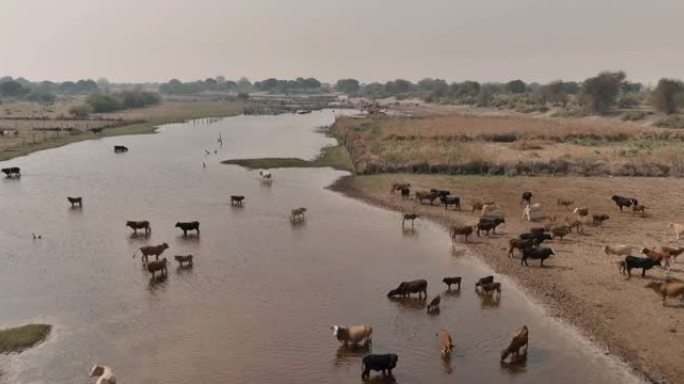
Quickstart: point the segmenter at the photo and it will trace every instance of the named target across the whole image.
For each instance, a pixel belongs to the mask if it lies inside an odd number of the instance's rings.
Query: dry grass
[[[414,118],[396,117],[340,118],[330,131],[344,144],[351,154],[357,173],[411,172],[416,173],[540,175],[565,175],[599,176],[610,175],[633,176],[684,176],[683,156],[684,133],[677,130],[641,126],[615,121],[605,121],[529,118],[513,116],[474,116],[453,115]]]

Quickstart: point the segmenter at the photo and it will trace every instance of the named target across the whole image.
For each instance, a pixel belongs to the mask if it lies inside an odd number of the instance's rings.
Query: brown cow
[[[167,243],[163,243],[155,246],[144,246],[139,248],[143,261],[147,263],[149,256],[155,256],[155,260],[158,260],[159,256],[169,247]],[[135,258],[135,252],[132,257]]]
[[[145,220],[141,221],[127,221],[125,226],[129,227],[134,230],[134,234],[137,234],[137,230],[140,229],[144,229],[146,235],[149,235],[151,232],[151,227],[149,221]]]
[[[521,355],[520,350],[524,345],[525,349],[523,355],[523,356],[527,354],[528,340],[528,336],[529,332],[527,327],[524,324],[516,333],[508,347],[501,352],[501,357],[500,361],[503,362],[508,356],[512,354],[518,357]]]

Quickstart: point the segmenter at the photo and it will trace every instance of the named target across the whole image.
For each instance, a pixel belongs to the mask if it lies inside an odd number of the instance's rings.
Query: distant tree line
[[[379,83],[361,84],[357,79],[340,79],[334,86],[334,90],[351,96],[366,97],[376,99],[392,97],[399,99],[417,98],[429,103],[458,104],[509,109],[521,112],[545,112],[551,107],[558,107],[558,115],[607,114],[614,112],[616,108],[626,109],[635,108],[647,101],[661,112],[668,114],[676,113],[684,104],[684,86],[680,80],[661,79],[655,89],[646,89],[641,83],[628,81],[625,73],[621,71],[613,72],[606,71],[580,82],[556,80],[546,84],[530,83],[517,79],[505,83],[466,81],[449,83],[441,79],[426,78],[415,83],[402,79]]]

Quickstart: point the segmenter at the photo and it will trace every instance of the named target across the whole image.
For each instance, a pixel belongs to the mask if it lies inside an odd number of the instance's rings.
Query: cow
[[[460,202],[460,198],[456,196],[451,196],[443,195],[445,196],[440,196],[439,200],[444,204],[445,208],[445,210],[447,210],[449,205],[454,205],[454,209],[455,209],[461,210]]]
[[[440,338],[441,350],[442,354],[445,356],[449,356],[454,346],[452,339],[449,333],[444,329],[443,329],[436,335]]]
[[[529,266],[526,259],[540,259],[540,266],[543,267],[544,260],[545,260],[551,256],[556,254],[554,250],[550,248],[528,248],[522,250],[521,265]]]
[[[149,221],[145,220],[141,221],[127,221],[125,226],[129,227],[134,230],[134,234],[138,235],[137,234],[137,230],[140,229],[144,229],[146,235],[149,235],[151,232],[151,227]]]
[[[653,259],[648,257],[644,258],[632,256],[626,256],[624,261],[620,262],[620,272],[624,275],[626,271],[627,276],[628,280],[631,276],[631,269],[635,269],[642,268],[642,278],[645,277],[646,270],[652,269],[655,265],[661,266],[661,259]]]
[[[21,175],[20,168],[18,167],[10,167],[6,168],[2,168],[0,171],[4,173],[8,178],[16,177],[20,177]]]
[[[395,354],[370,354],[365,356],[362,360],[362,379],[368,379],[370,374],[370,370],[377,371],[382,371],[382,374],[392,376],[392,370],[396,367],[398,360],[398,356]]]
[[[70,203],[72,208],[74,208],[77,203],[79,207],[82,207],[82,197],[67,197],[68,202]]]
[[[167,259],[165,258],[160,259],[162,260],[152,261],[147,264],[147,270],[151,273],[153,278],[155,277],[156,272],[160,272],[161,276],[166,276],[167,274]]]
[[[518,329],[511,342],[508,347],[501,352],[500,362],[504,362],[508,356],[512,354],[518,357],[521,355],[521,348],[525,347],[524,351],[522,354],[524,357],[527,353],[528,343],[529,329],[524,325],[519,329]]]
[[[116,379],[110,367],[106,366],[95,365],[91,370],[90,377],[96,377],[97,379],[95,384],[116,384]]]
[[[426,280],[422,279],[418,280],[410,281],[401,283],[398,287],[388,292],[387,296],[389,297],[400,296],[404,297],[409,296],[414,293],[417,293],[419,298],[423,295],[427,298],[427,286],[428,284]]]
[[[245,196],[239,195],[230,195],[231,205],[238,206],[242,206],[243,201],[245,198]]]
[[[447,277],[443,278],[442,282],[448,285],[448,290],[451,290],[451,285],[456,285],[458,286],[458,290],[460,291],[462,278],[459,276],[457,277]]]
[[[126,146],[120,145],[115,145],[114,148],[114,152],[117,153],[123,153],[128,151],[128,149]]]
[[[638,200],[634,198],[620,196],[618,195],[613,195],[611,198],[619,208],[621,212],[623,211],[623,207],[630,207],[633,205],[638,205]]]
[[[147,262],[149,256],[155,256],[155,260],[158,260],[159,256],[169,247],[167,243],[163,243],[155,246],[145,246],[138,248],[141,253],[141,257],[145,263]],[[135,252],[132,257],[135,258]]]
[[[193,266],[193,256],[194,255],[191,254],[187,255],[175,255],[174,258],[179,264],[182,268],[183,267],[184,263],[188,263],[188,266],[191,267]]]
[[[350,345],[355,346],[362,344],[365,345],[372,343],[372,336],[373,328],[369,325],[362,325],[342,326],[334,325],[330,328],[333,330],[333,335],[342,343],[346,346]]]
[[[187,232],[190,231],[195,230],[198,236],[200,235],[200,224],[197,220],[192,222],[177,222],[175,225],[176,228],[180,228],[183,232],[185,237],[186,235],[187,237]]]

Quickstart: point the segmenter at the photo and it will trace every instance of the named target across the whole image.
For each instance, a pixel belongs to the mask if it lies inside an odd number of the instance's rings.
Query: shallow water
[[[331,334],[330,325],[366,323],[374,327],[372,353],[397,352],[396,382],[413,383],[479,382],[484,383],[620,383],[639,382],[621,363],[588,344],[572,330],[547,317],[505,278],[500,302],[484,301],[473,292],[473,281],[492,272],[471,257],[453,255],[448,237],[440,227],[417,221],[414,233],[402,231],[399,214],[364,205],[323,188],[345,173],[328,169],[278,169],[271,184],[262,184],[256,172],[218,163],[229,158],[273,156],[312,158],[332,140],[318,133],[315,128],[332,123],[333,113],[326,111],[308,115],[246,116],[165,126],[157,135],[117,137],[77,143],[0,164],[21,166],[24,176],[19,180],[0,180],[0,327],[33,322],[53,323],[55,331],[43,345],[18,355],[0,357],[1,380],[11,383],[86,383],[90,367],[97,362],[111,366],[121,383],[360,383],[360,352],[346,352]],[[430,297],[446,290],[440,279],[447,275],[463,275],[462,292],[443,297],[440,314],[428,316],[421,301],[390,301],[384,294],[402,280],[427,278]],[[140,258],[131,257],[139,246],[168,242],[166,256],[194,254],[194,268],[178,269],[173,259],[167,280],[157,283],[142,269]],[[499,352],[522,323],[531,328],[527,366],[511,369],[498,365]],[[441,359],[436,333],[443,328],[449,329],[456,346],[450,361]],[[154,230],[149,238],[132,238],[124,222],[149,219]],[[202,236],[183,238],[174,222],[200,220]],[[290,208],[308,207],[306,223],[292,227],[288,218]],[[233,193],[247,196],[243,208],[231,207],[228,197]],[[67,195],[84,197],[83,209],[70,209]],[[114,143],[129,146],[128,154],[113,154]],[[221,149],[215,141],[220,131],[225,143]],[[41,240],[32,240],[32,232],[43,235]]]

